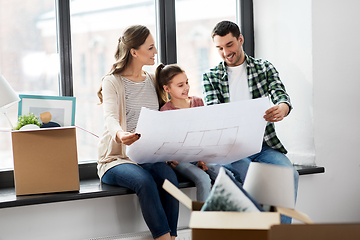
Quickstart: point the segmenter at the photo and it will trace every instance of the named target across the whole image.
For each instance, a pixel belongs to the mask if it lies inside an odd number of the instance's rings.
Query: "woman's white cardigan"
[[[125,90],[123,81],[120,75],[109,75],[104,78],[102,83],[103,107],[105,122],[105,127],[103,136],[102,136],[98,145],[98,177],[101,179],[105,172],[114,166],[125,163],[128,163],[137,164],[127,157],[126,154],[125,145],[117,141],[116,134],[119,131],[126,131],[125,95]],[[146,72],[154,82],[155,80],[154,76]]]

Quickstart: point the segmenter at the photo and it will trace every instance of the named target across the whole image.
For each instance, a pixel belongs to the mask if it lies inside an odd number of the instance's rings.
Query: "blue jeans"
[[[231,171],[234,175],[235,179],[243,184],[250,162],[256,162],[272,164],[289,167],[293,168],[294,174],[294,188],[295,200],[296,202],[297,195],[299,176],[298,172],[293,166],[293,165],[286,155],[278,151],[271,148],[264,141],[262,148],[262,150],[258,153],[232,163],[224,165],[224,167]],[[286,216],[281,215],[281,223],[291,223],[291,218]]]
[[[178,187],[178,181],[175,173],[170,166],[163,162],[159,162],[157,163],[147,163],[140,166],[129,163],[120,164],[106,171],[101,180],[106,184],[122,186],[131,189],[137,194],[144,219],[151,232],[154,239],[170,232],[170,236],[177,236],[177,228],[179,209],[179,202],[164,190],[162,187],[164,180],[167,179]]]
[[[212,185],[216,179],[218,174],[219,174],[220,168],[224,166],[223,165],[211,163],[207,163],[208,170],[206,170],[206,172],[210,177],[212,181]],[[225,171],[228,173],[232,176],[234,176],[234,174],[232,172],[225,168]]]
[[[212,184],[211,183],[211,179],[209,175],[204,171],[197,166],[197,162],[180,162],[174,169],[174,170],[178,175],[188,179],[192,181],[195,184],[197,192],[197,201],[205,202],[208,197],[209,196]]]

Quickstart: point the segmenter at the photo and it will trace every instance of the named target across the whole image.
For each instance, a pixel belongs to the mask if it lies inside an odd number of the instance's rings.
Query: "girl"
[[[158,84],[158,88],[161,95],[162,96],[169,94],[172,99],[169,101],[160,108],[160,111],[172,110],[193,107],[204,106],[203,100],[201,98],[194,96],[188,96],[190,87],[187,76],[183,70],[177,64],[166,65],[160,64],[156,70],[156,80]],[[168,164],[174,168],[176,173],[194,182],[197,189],[197,201],[205,202],[211,190],[211,181],[215,179],[221,165],[214,165],[212,164],[207,166],[204,162],[178,163],[177,161],[169,161]]]
[[[161,188],[164,179],[168,179],[178,187],[178,182],[175,172],[165,162],[143,164],[139,165],[126,156],[125,146],[130,145],[139,139],[140,135],[134,132],[136,127],[141,107],[145,107],[155,110],[159,110],[159,104],[163,103],[162,98],[157,96],[155,88],[154,77],[142,69],[144,65],[154,65],[157,52],[152,35],[146,26],[136,25],[127,28],[119,39],[115,56],[116,60],[111,70],[102,80],[102,85],[98,93],[98,97],[103,105],[105,121],[105,131],[99,143],[98,150],[99,157],[98,164],[98,175],[103,183],[126,187],[132,190],[137,194],[144,219],[150,230],[154,239],[169,240],[174,240],[177,235],[177,226],[179,206],[178,201]]]

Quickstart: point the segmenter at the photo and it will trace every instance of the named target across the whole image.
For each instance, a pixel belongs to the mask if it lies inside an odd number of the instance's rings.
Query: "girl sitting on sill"
[[[161,64],[157,67],[155,75],[158,85],[159,91],[164,93],[160,95],[170,95],[171,100],[164,104],[160,109],[160,111],[172,110],[195,107],[204,106],[203,100],[198,97],[188,95],[190,87],[186,73],[176,64],[166,65]],[[205,202],[209,195],[211,188],[211,182],[214,181],[220,168],[220,165],[214,164],[209,164],[207,165],[201,161],[188,163],[188,162],[169,161],[168,164],[173,167],[174,171],[179,175],[193,181],[197,190],[197,201]]]

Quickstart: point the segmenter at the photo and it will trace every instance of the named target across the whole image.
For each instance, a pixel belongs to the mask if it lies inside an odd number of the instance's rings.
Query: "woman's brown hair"
[[[104,77],[113,74],[118,74],[124,71],[128,66],[132,59],[132,56],[130,52],[131,49],[138,49],[146,40],[150,33],[149,29],[145,26],[141,25],[134,25],[125,29],[122,36],[118,39],[117,49],[114,55],[115,59],[115,63],[113,64],[111,69],[109,73],[102,78],[103,81]],[[99,97],[100,103],[103,103],[102,87],[101,85],[99,90],[96,95]]]

